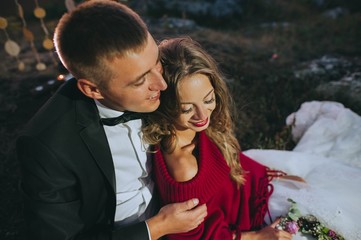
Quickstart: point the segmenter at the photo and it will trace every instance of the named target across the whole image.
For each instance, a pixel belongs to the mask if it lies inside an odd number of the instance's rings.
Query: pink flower
[[[328,232],[328,236],[332,237],[332,239],[336,239],[337,235],[334,231],[330,230]]]
[[[292,234],[294,234],[298,232],[299,228],[299,227],[295,221],[289,221],[288,223],[287,221],[285,228],[286,226],[286,231],[287,231]]]

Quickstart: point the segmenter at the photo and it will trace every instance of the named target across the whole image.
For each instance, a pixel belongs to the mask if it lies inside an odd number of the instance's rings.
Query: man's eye
[[[143,85],[146,79],[146,76],[144,76],[144,77],[140,79],[140,80],[133,84],[133,86],[137,87]]]

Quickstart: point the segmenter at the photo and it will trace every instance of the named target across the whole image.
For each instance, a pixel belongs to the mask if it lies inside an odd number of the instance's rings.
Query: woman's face
[[[190,129],[196,132],[199,132],[206,129],[209,125],[210,117],[212,113],[216,106],[215,96],[214,89],[210,81],[209,77],[203,74],[195,74],[181,80],[178,86],[178,90],[180,99],[181,107],[181,113],[179,117],[176,121],[176,126],[177,130],[185,130]]]

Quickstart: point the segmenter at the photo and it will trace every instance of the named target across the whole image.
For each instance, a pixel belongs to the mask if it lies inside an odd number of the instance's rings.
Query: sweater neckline
[[[195,197],[202,196],[201,202],[205,202],[216,193],[214,192],[220,188],[225,180],[229,180],[229,175],[230,169],[221,153],[215,144],[207,136],[204,131],[203,131],[198,134],[198,155],[197,159],[198,165],[198,173],[191,179],[184,182],[176,182],[173,177],[169,173],[163,155],[159,149],[155,154],[157,163],[155,165],[158,169],[160,176],[157,177],[160,178],[162,187],[167,193],[169,198],[173,199],[174,191],[182,192],[184,199]]]

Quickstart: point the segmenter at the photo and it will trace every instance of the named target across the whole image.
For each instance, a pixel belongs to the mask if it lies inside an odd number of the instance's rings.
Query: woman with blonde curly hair
[[[159,45],[164,78],[167,83],[168,87],[161,95],[161,104],[157,110],[146,117],[143,127],[143,140],[152,145],[154,177],[162,204],[181,201],[194,197],[199,198],[201,204],[207,204],[208,214],[204,221],[195,229],[187,233],[168,235],[168,239],[241,239],[271,239],[291,239],[291,234],[274,228],[275,223],[264,228],[264,219],[268,209],[267,205],[271,190],[266,167],[252,160],[241,153],[239,144],[234,134],[234,129],[232,117],[232,100],[226,84],[213,58],[196,42],[188,38],[176,38],[165,40]]]

